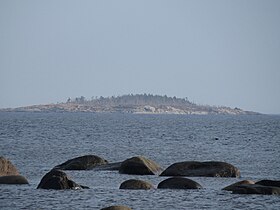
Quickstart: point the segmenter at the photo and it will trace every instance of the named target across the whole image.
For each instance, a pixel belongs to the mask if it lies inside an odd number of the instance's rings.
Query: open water
[[[244,179],[258,180],[265,179],[280,180],[280,116],[259,115],[251,116],[201,116],[179,115],[144,115],[120,114],[68,113],[12,113],[0,113],[0,155],[9,159],[29,181],[31,185],[0,185],[0,209],[98,209],[112,205],[126,205],[134,209],[145,210],[176,209],[280,209],[280,196],[258,195],[238,195],[220,190],[225,186]],[[168,177],[123,175],[115,171],[65,171],[76,182],[90,187],[92,189],[62,191],[35,189],[41,179],[51,168],[69,159],[87,154],[92,154],[100,156],[111,162],[118,162],[134,156],[143,155],[155,161],[165,168],[175,162],[196,160],[201,161],[211,160],[228,162],[240,168],[242,178],[190,178],[201,184],[205,188],[201,190],[120,190],[119,186],[123,181],[133,178],[149,181],[155,186]]]

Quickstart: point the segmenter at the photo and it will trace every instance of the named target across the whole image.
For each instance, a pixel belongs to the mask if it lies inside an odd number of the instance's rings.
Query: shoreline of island
[[[199,105],[189,101],[188,98],[181,98],[147,94],[130,94],[114,97],[93,97],[89,100],[82,96],[77,98],[72,99],[70,98],[65,102],[53,104],[36,105],[13,108],[8,108],[0,109],[3,112],[77,112],[100,113],[120,113],[143,114],[169,114],[192,115],[219,115],[217,114],[226,115],[258,115],[261,113],[250,111],[246,111],[239,108],[233,108],[222,106]]]

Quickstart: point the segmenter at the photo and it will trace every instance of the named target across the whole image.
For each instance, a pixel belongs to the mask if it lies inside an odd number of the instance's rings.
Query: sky
[[[116,96],[126,94],[146,93],[182,97],[187,97],[190,101],[200,104],[219,105],[270,114],[280,114],[280,0],[143,0],[139,1],[129,0],[58,0],[0,0],[0,108],[17,107],[30,105],[63,102],[69,97]]]

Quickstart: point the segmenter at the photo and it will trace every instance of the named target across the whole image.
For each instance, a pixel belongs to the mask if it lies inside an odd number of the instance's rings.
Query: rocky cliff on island
[[[129,94],[131,95],[126,95],[114,97],[93,97],[89,100],[82,96],[74,99],[69,98],[66,102],[54,104],[39,105],[35,105],[23,107],[15,108],[2,109],[1,111],[9,111],[32,112],[83,112],[106,113],[106,112],[113,113],[123,113],[146,114],[194,114],[198,115],[215,114],[235,115],[239,115],[258,114],[258,113],[249,111],[245,111],[239,108],[232,108],[223,106],[219,106],[199,105],[189,101],[187,98],[180,98],[172,97],[147,94],[135,94],[137,95]]]

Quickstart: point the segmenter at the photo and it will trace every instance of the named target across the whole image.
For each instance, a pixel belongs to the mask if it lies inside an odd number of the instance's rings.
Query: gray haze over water
[[[279,95],[280,85],[280,29],[279,25],[280,15],[280,1],[241,0],[185,1],[144,1],[93,1],[87,0],[81,1],[65,0],[57,1],[51,0],[45,1],[25,0],[27,1],[0,0],[0,107],[15,107],[35,104],[54,103],[64,101],[69,97],[84,96],[88,98],[92,96],[108,96],[132,93],[148,93],[182,97],[187,97],[198,104],[222,105],[266,113],[280,113],[280,99]]]

